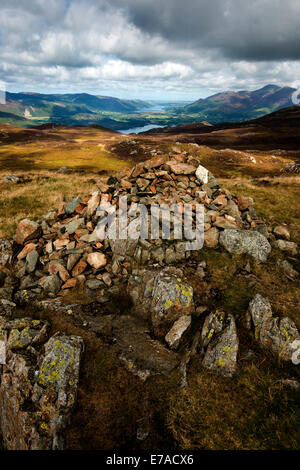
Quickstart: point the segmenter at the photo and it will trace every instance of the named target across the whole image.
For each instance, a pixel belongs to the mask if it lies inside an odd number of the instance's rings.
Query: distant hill
[[[202,123],[192,123],[180,126],[172,127],[167,127],[160,129],[154,129],[144,133],[144,135],[151,135],[161,139],[175,139],[181,142],[197,143],[199,145],[205,145],[219,149],[229,148],[241,150],[252,149],[268,150],[272,149],[299,150],[300,146],[300,106],[292,106],[294,107],[285,108],[259,118],[246,121],[221,123],[209,126]]]
[[[6,97],[6,105],[0,104],[0,122],[8,122],[16,125],[29,126],[46,122],[52,122],[69,125],[83,124],[88,125],[92,123],[103,122],[103,112],[121,113],[128,114],[134,113],[150,105],[149,103],[141,100],[123,100],[118,98],[107,96],[97,96],[85,93],[75,94],[43,94],[30,92],[14,93],[7,92]]]
[[[279,87],[275,85],[269,85],[255,91],[222,92],[183,106],[175,103],[155,109],[154,102],[139,100],[130,100],[107,96],[94,95],[86,93],[64,94],[46,94],[31,92],[13,93],[7,92],[6,105],[0,104],[0,123],[8,123],[21,127],[31,127],[47,123],[54,123],[60,125],[76,126],[80,125],[89,126],[93,124],[116,130],[142,127],[150,124],[166,126],[175,126],[192,123],[203,123],[196,125],[207,127],[210,123],[214,125],[225,122],[238,122],[257,118],[282,108],[292,106],[291,96],[295,89],[287,87]]]
[[[200,99],[195,102],[184,107],[177,112],[184,114],[195,114],[199,115],[199,120],[207,120],[213,124],[226,121],[233,122],[252,119],[264,115],[282,108],[293,106],[291,96],[295,89],[288,87],[281,87],[274,85],[268,85],[260,89],[253,91],[241,91],[235,92],[231,91],[215,94],[204,99]]]

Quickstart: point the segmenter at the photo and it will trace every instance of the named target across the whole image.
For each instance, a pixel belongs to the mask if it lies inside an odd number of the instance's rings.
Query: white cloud
[[[0,79],[6,82],[10,90],[67,91],[87,91],[100,94],[115,92],[119,96],[196,98],[225,89],[257,88],[268,83],[297,86],[300,78],[299,43],[299,22],[300,6],[298,0],[254,0],[250,3],[233,0],[185,0],[165,0],[161,2],[145,0],[58,0],[3,0],[0,21]]]

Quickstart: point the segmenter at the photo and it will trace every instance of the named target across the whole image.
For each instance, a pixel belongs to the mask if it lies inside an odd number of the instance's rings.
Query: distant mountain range
[[[96,124],[115,130],[125,129],[152,124],[171,126],[195,122],[207,121],[212,124],[243,121],[257,118],[282,108],[292,106],[291,96],[295,89],[288,87],[279,87],[275,85],[268,85],[258,90],[254,91],[225,92],[216,94],[204,99],[200,99],[193,103],[179,106],[174,103],[164,107],[161,112],[154,110],[153,102],[138,100],[128,100],[107,96],[97,96],[86,93],[74,94],[45,94],[24,92],[20,93],[13,93],[7,92],[5,105],[0,105],[0,123],[7,123],[22,127],[31,127],[47,123],[52,123],[71,126]]]
[[[85,93],[77,94],[48,94],[32,93],[28,92],[24,93],[14,93],[6,92],[6,105],[0,105],[0,118],[1,122],[14,120],[17,125],[33,125],[45,122],[53,122],[61,124],[74,124],[98,122],[100,116],[103,112],[131,114],[151,105],[150,103],[140,100],[128,100],[107,96],[97,96]]]
[[[227,121],[232,122],[256,118],[282,108],[293,106],[291,97],[295,89],[288,87],[281,87],[274,85],[268,85],[260,89],[253,91],[240,91],[236,92],[230,91],[219,93],[197,101],[184,107],[177,111],[183,114],[197,114],[201,120],[205,120],[214,124]]]

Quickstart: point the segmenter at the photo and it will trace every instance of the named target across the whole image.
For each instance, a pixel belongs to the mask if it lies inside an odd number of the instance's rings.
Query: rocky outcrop
[[[297,353],[296,349],[300,351],[300,335],[294,322],[287,317],[282,318],[274,317],[273,316],[272,310],[270,302],[259,294],[257,294],[250,302],[247,314],[247,323],[249,329],[253,324],[256,339],[262,346],[280,357],[280,359],[287,361],[292,361],[293,355]]]
[[[49,339],[49,322],[28,318],[14,319],[3,314],[0,318],[0,333],[5,349],[5,360],[0,369],[0,426],[4,447],[9,450],[37,450],[64,449],[64,432],[70,416],[71,411],[75,403],[79,377],[80,360],[83,347],[83,342],[81,338],[76,336],[69,336],[59,333]]]

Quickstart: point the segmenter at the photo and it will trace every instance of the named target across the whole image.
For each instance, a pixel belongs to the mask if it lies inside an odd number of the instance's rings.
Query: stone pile
[[[0,288],[0,298],[17,301],[19,305],[30,302],[35,296],[46,297],[46,308],[58,308],[75,314],[77,306],[65,307],[58,304],[62,293],[77,288],[83,289],[99,304],[107,302],[112,294],[118,294],[125,288],[132,302],[131,313],[120,318],[110,315],[84,314],[83,326],[91,329],[101,336],[110,336],[121,360],[125,362],[130,370],[141,378],[145,378],[152,374],[167,373],[179,364],[181,347],[186,347],[194,333],[193,317],[195,313],[193,289],[185,277],[184,266],[192,255],[186,248],[186,241],[174,239],[174,222],[171,226],[171,239],[163,239],[161,231],[159,239],[144,238],[111,240],[103,238],[97,229],[99,219],[98,208],[109,210],[113,206],[119,216],[124,210],[121,196],[127,196],[129,223],[137,218],[136,208],[139,203],[149,208],[155,204],[178,204],[180,209],[178,217],[184,217],[185,204],[202,204],[204,208],[204,246],[210,248],[222,247],[232,254],[246,254],[263,263],[272,249],[269,240],[279,249],[294,254],[297,250],[297,245],[290,241],[290,234],[285,226],[276,226],[273,232],[256,216],[252,198],[232,195],[228,190],[222,189],[212,174],[186,153],[176,152],[170,156],[159,155],[111,177],[105,182],[96,183],[98,188],[90,197],[77,197],[67,203],[61,203],[58,209],[47,214],[38,223],[25,219],[19,223],[10,259],[13,273],[9,273],[6,265]],[[231,313],[210,312],[204,323],[196,350],[201,346],[203,366],[225,376],[232,376],[236,368],[239,341],[235,321]],[[202,262],[198,266],[196,274],[201,280],[205,277],[206,264]],[[282,269],[289,270],[289,277],[298,275],[285,263]],[[274,319],[274,335],[280,334],[280,328]],[[282,342],[277,349],[272,346],[272,351],[281,354]]]
[[[171,239],[102,240],[96,229],[99,218],[96,213],[99,205],[105,209],[109,203],[117,207],[117,213],[123,209],[118,207],[122,196],[127,196],[129,222],[136,218],[137,203],[141,203],[148,208],[155,204],[179,204],[179,216],[183,218],[184,204],[203,204],[205,209],[204,231],[204,247],[216,248],[220,244],[231,253],[247,253],[260,261],[265,261],[271,249],[267,239],[270,235],[266,226],[256,215],[251,197],[235,197],[227,190],[221,189],[216,179],[192,157],[183,152],[168,156],[159,155],[151,159],[108,179],[106,183],[98,183],[98,190],[88,197],[77,197],[68,203],[61,203],[58,210],[49,212],[38,223],[26,219],[21,221],[17,228],[14,252],[14,283],[9,276],[0,286],[2,297],[10,298],[10,294],[17,289],[21,292],[26,291],[29,297],[43,293],[54,296],[60,292],[75,288],[84,287],[91,293],[102,293],[128,278],[129,273],[133,267],[156,264],[160,266],[169,265],[182,261],[191,256],[183,240],[174,240],[174,230],[171,224]]]

